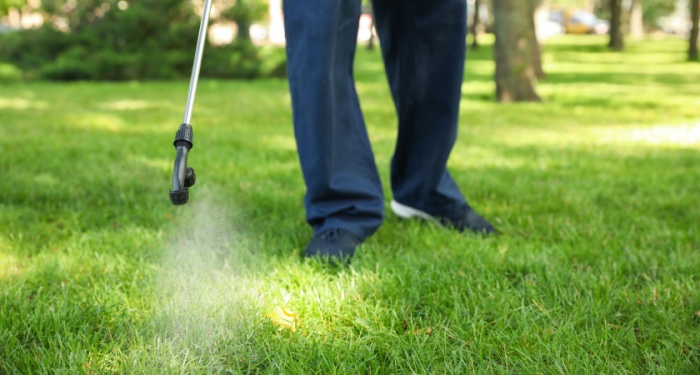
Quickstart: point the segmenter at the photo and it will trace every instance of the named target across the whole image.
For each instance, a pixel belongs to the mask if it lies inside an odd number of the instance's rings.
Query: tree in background
[[[533,67],[536,78],[541,79],[547,78],[542,66],[541,53],[542,47],[538,37],[538,29],[541,25],[537,25],[541,19],[538,14],[546,10],[545,4],[545,0],[525,0],[530,4],[531,23],[535,36],[531,39],[529,41],[533,62]]]
[[[186,75],[190,69],[199,21],[193,10],[192,2],[188,0],[141,0],[137,1],[117,0],[80,0],[70,3],[60,0],[43,0],[42,5],[48,25],[37,31],[37,38],[53,46],[56,56],[41,63],[38,69],[40,77],[59,80],[78,80],[100,79],[104,80],[143,79],[168,79]]]
[[[694,61],[700,61],[700,57],[698,51],[698,41],[700,30],[699,22],[700,14],[700,0],[691,0],[690,3],[691,11],[690,9],[692,24],[689,40],[689,60]]]
[[[236,0],[227,5],[226,9],[221,12],[223,17],[230,20],[236,24],[238,30],[236,38],[237,41],[243,43],[252,43],[249,31],[254,22],[264,19],[268,11],[268,2],[264,0]]]
[[[261,68],[264,58],[261,53],[261,49],[253,44],[250,34],[250,29],[254,22],[264,19],[268,13],[268,0],[236,0],[232,1],[226,0],[218,3],[222,8],[221,17],[235,23],[237,27],[236,37],[231,44],[210,48],[209,52],[213,54],[211,58],[203,60],[204,70],[216,76],[230,78],[237,78],[252,79],[261,75]],[[280,71],[281,65],[271,68],[276,71],[275,75],[283,75],[284,72]]]
[[[11,9],[21,9],[21,7],[27,2],[24,0],[0,0],[0,16],[8,15]]]
[[[480,24],[480,12],[481,0],[474,0],[474,9],[472,17],[472,22],[471,26],[470,31],[473,36],[471,45],[471,49],[477,49],[479,45],[478,42],[478,36]]]
[[[536,75],[534,67],[535,59],[532,43],[537,43],[532,15],[532,6],[530,1],[516,0],[493,0],[494,16],[495,16],[494,31],[496,37],[495,50],[496,74],[495,73],[497,99],[501,102],[534,101],[541,101],[535,90]]]
[[[643,30],[649,30],[658,29],[658,21],[660,17],[671,15],[676,10],[677,0],[623,0],[621,3],[621,17],[622,29],[624,30],[625,17],[629,20],[629,30],[631,34],[634,30],[633,29],[641,25],[633,25],[638,21],[638,17],[642,17],[642,22],[641,26]],[[590,2],[595,5],[591,12],[596,14],[597,18],[611,20],[611,0],[598,0],[594,2]]]
[[[677,0],[635,0],[641,2],[643,5],[643,10],[642,15],[644,24],[646,28],[653,28],[657,27],[656,23],[659,18],[673,13],[677,4]]]
[[[630,36],[635,39],[641,39],[644,34],[644,24],[643,13],[642,0],[631,0],[629,16]]]
[[[609,4],[611,17],[609,34],[610,38],[608,46],[613,50],[618,51],[622,51],[624,47],[622,28],[622,0],[608,0]]]
[[[41,28],[0,35],[0,59],[22,68],[25,77],[58,80],[125,80],[170,79],[190,76],[199,26],[200,18],[195,12],[192,0],[76,0],[69,2],[61,0],[41,0],[45,22]],[[244,40],[233,47],[219,49],[207,44],[202,69],[202,76],[232,78],[253,78],[270,75],[283,76],[284,72],[280,67],[284,64],[283,51],[273,51],[275,59],[266,59],[270,54],[263,56],[258,48],[253,45],[247,32],[239,32],[239,39]],[[247,31],[252,21],[268,8],[254,5],[252,0],[238,0],[234,9],[228,14],[239,22],[239,29]],[[255,0],[256,4],[264,4],[266,0]]]
[[[113,0],[106,1],[96,0],[77,0],[73,2],[68,2],[60,0],[42,0],[41,7],[45,20],[65,32],[72,31],[76,31],[86,27],[90,27],[97,22],[104,22],[100,20],[109,14],[109,20],[113,15],[110,11],[119,11],[117,1]]]
[[[375,46],[375,40],[378,38],[375,32],[375,17],[373,9],[373,5],[371,1],[363,1],[363,12],[370,16],[370,26],[369,24],[370,35],[367,46],[367,50],[374,50]]]
[[[0,0],[0,22],[1,20],[0,28],[9,27],[15,29],[23,29],[36,28],[42,25],[43,20],[40,12],[41,0]]]

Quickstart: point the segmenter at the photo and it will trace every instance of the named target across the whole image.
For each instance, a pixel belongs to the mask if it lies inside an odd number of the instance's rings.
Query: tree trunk
[[[643,8],[641,0],[632,0],[629,19],[630,21],[630,36],[635,39],[639,39],[643,38],[644,34],[643,17]]]
[[[247,20],[240,20],[236,22],[238,29],[236,37],[238,41],[245,43],[253,43],[250,35],[250,28],[253,24]]]
[[[478,42],[478,30],[480,15],[479,10],[481,4],[481,0],[474,0],[474,6],[473,19],[471,27],[471,32],[473,36],[472,44],[471,45],[471,49],[477,49],[479,45]]]
[[[541,55],[541,45],[539,39],[540,19],[541,21],[540,13],[544,8],[544,0],[529,0],[531,7],[531,26],[534,31],[534,38],[529,40],[533,62],[533,67],[536,78],[541,79],[547,78],[542,66]]]
[[[624,47],[622,29],[622,0],[609,0],[610,6],[611,15],[610,28],[610,38],[609,47],[613,50],[618,51],[622,51]]]
[[[370,50],[374,50],[375,46],[375,30],[374,23],[375,25],[374,19],[374,15],[372,2],[371,1],[366,4],[369,13],[371,22],[369,26],[370,33],[370,37],[367,45],[367,49]]]
[[[373,17],[370,26],[370,37],[367,45],[367,49],[370,50],[374,50],[375,48],[375,39],[376,39],[374,23]]]
[[[495,77],[497,98],[500,102],[535,101],[541,101],[534,87],[536,79],[533,67],[534,55],[531,42],[536,39],[533,24],[531,6],[530,1],[516,0],[494,0],[493,4],[495,19],[494,30],[496,38],[495,47],[496,72]]]
[[[690,14],[691,14],[692,25],[689,40],[689,60],[694,61],[700,61],[700,57],[698,51],[698,47],[700,28],[699,24],[700,12],[700,0],[690,0],[691,8]]]

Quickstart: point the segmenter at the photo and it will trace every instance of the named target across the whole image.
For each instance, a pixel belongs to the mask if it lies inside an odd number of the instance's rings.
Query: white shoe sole
[[[423,211],[402,204],[392,200],[390,204],[391,210],[399,217],[405,219],[419,218],[424,220],[437,221],[436,218]]]

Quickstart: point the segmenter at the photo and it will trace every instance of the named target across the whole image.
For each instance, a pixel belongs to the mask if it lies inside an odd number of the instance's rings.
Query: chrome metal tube
[[[208,26],[210,12],[212,4],[212,0],[205,0],[202,18],[198,38],[192,72],[189,89],[185,110],[183,123],[190,124],[197,86],[201,64]]]

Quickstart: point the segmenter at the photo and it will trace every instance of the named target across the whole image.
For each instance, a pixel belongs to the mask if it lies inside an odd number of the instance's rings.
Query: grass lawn
[[[50,374],[361,373],[593,373],[700,373],[700,64],[685,63],[685,40],[630,42],[624,54],[608,52],[599,37],[561,38],[548,41],[543,55],[548,79],[537,85],[545,103],[500,105],[493,101],[491,46],[469,54],[462,101],[462,127],[449,166],[470,202],[502,231],[500,236],[485,239],[448,232],[433,224],[399,221],[388,209],[383,227],[361,247],[350,268],[328,269],[301,257],[311,233],[303,217],[303,187],[290,120],[289,98],[286,81],[201,81],[194,113],[195,144],[189,161],[199,176],[187,206],[172,207],[168,198],[174,157],[172,141],[184,108],[188,82],[25,84],[0,86],[0,282],[0,374]],[[388,167],[395,139],[395,117],[378,51],[360,50],[357,63],[358,89],[389,204]],[[300,321],[295,332],[275,326],[265,315],[279,305],[297,313]]]

